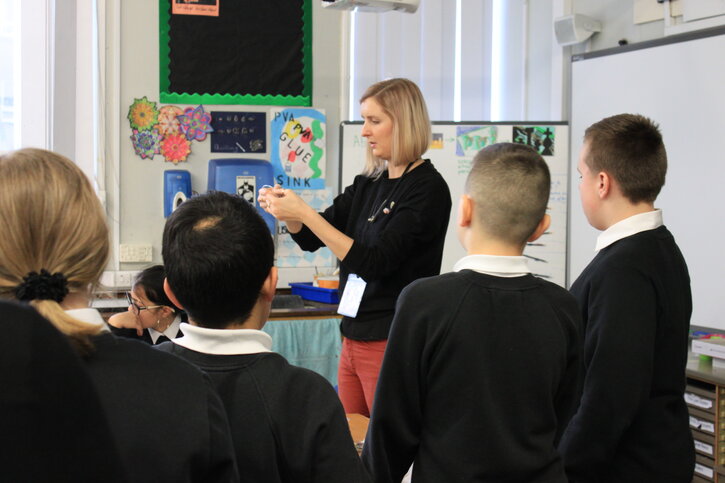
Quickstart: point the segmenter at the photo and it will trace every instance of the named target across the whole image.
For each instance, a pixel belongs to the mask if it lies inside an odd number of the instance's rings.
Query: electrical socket
[[[115,287],[120,288],[130,288],[131,286],[132,280],[134,276],[137,272],[131,271],[116,271],[115,274]]]
[[[101,278],[99,282],[102,287],[107,288],[111,288],[115,287],[115,271],[103,271]]]
[[[128,263],[141,262],[152,262],[152,246],[147,244],[121,244],[119,248],[119,261]]]

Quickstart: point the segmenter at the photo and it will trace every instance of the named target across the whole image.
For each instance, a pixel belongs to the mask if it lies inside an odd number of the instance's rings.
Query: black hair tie
[[[47,270],[41,269],[40,273],[35,272],[31,272],[23,278],[23,282],[18,285],[15,290],[15,295],[17,299],[21,301],[42,300],[53,300],[60,303],[69,292],[67,278],[62,273],[58,272],[51,275]]]

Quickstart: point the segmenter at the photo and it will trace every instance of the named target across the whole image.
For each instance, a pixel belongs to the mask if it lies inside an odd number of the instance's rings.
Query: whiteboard
[[[585,128],[604,117],[624,112],[638,113],[651,118],[660,124],[668,156],[668,171],[665,185],[656,203],[656,207],[663,209],[664,221],[680,246],[689,267],[693,297],[692,324],[725,329],[725,305],[723,244],[725,240],[725,221],[723,216],[725,168],[725,60],[725,29],[682,35],[656,42],[630,45],[627,49],[610,49],[599,54],[574,57],[572,66],[571,169],[574,174]],[[570,209],[570,246],[569,281],[573,282],[593,256],[596,237],[599,233],[589,226],[578,200],[578,177],[573,175],[569,191],[573,194]]]
[[[455,263],[467,254],[456,237],[456,216],[458,201],[463,192],[464,184],[471,167],[472,158],[479,149],[495,142],[511,142],[515,131],[521,135],[532,128],[548,128],[553,135],[552,155],[543,155],[551,171],[552,185],[548,214],[552,217],[551,227],[540,239],[526,247],[524,253],[529,259],[529,266],[533,273],[562,286],[566,286],[567,207],[569,152],[569,126],[562,122],[433,122],[433,143],[423,157],[429,159],[447,182],[451,193],[453,205],[445,241],[441,273],[450,272]],[[341,122],[340,145],[340,183],[341,191],[353,182],[355,176],[361,173],[365,165],[366,141],[361,135],[362,122]],[[528,139],[540,137],[536,133]]]

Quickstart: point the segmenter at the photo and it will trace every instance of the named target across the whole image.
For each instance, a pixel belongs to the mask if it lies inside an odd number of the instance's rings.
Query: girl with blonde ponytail
[[[0,157],[0,216],[4,233],[0,240],[0,296],[27,302],[70,338],[80,352],[86,355],[92,348],[90,337],[100,333],[102,326],[80,320],[67,310],[87,308],[92,287],[98,282],[105,266],[109,251],[109,236],[102,207],[89,182],[80,169],[67,158],[51,152],[38,149],[24,149]]]
[[[0,156],[0,297],[28,303],[70,339],[82,356],[108,420],[128,481],[139,482],[227,482],[238,480],[226,413],[207,376],[182,360],[140,342],[113,337],[98,311],[88,307],[91,294],[105,267],[109,252],[109,236],[103,209],[88,179],[72,161],[55,153],[38,149],[23,149]]]

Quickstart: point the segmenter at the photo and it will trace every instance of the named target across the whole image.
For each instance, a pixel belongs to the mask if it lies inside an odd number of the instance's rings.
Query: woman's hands
[[[284,189],[279,185],[272,187],[263,187],[259,192],[258,201],[261,207],[277,219],[286,223],[288,231],[293,234],[298,233],[304,224],[327,246],[338,259],[343,260],[349,251],[353,243],[353,239],[338,230],[307,204],[292,190]]]
[[[287,189],[283,189],[279,184],[272,187],[263,187],[259,192],[258,201],[263,209],[280,221],[284,221],[287,225],[290,232],[294,233],[299,232],[304,222],[304,218],[314,212],[294,191]]]

